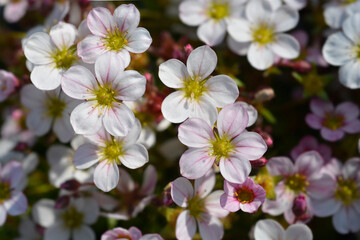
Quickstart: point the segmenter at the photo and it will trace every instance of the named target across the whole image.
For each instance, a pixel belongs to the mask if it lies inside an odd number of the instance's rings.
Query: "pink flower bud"
[[[76,180],[74,179],[70,179],[72,180],[67,180],[67,181],[61,184],[60,188],[63,189],[70,191],[77,191],[78,189],[81,185],[81,183],[80,183]]]
[[[253,161],[250,161],[252,167],[255,168],[259,168],[263,167],[267,164],[268,160],[266,158],[262,157],[258,159]]]
[[[62,197],[58,198],[55,204],[55,207],[53,208],[58,209],[62,209],[68,206],[70,202],[70,196],[66,195],[64,196],[60,196]]]
[[[306,198],[304,195],[298,195],[294,200],[292,210],[295,216],[300,217],[306,214],[307,209],[307,205]]]

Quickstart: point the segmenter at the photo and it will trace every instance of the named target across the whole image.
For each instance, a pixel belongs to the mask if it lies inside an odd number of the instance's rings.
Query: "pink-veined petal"
[[[128,71],[121,72],[117,77],[113,83],[113,87],[117,90],[118,95],[116,97],[117,99],[125,101],[134,101],[142,97],[145,92],[146,84],[146,78],[138,72],[133,70],[126,70]]]
[[[189,78],[189,75],[186,66],[180,61],[176,59],[171,59],[159,65],[159,77],[163,84],[164,84],[168,87],[177,89],[183,87],[183,81]]]
[[[98,57],[95,63],[95,69],[96,77],[99,82],[100,85],[105,85],[107,86],[112,84],[121,72],[123,72],[125,68],[124,63],[124,62],[119,59],[116,55],[116,54],[112,52],[108,52],[108,53],[102,55]]]
[[[67,49],[73,45],[76,39],[77,35],[77,30],[74,25],[63,22],[59,22],[59,23],[52,27],[49,33],[49,35],[54,44],[56,45],[58,49],[62,50],[63,49]]]
[[[138,9],[132,4],[122,4],[114,10],[114,18],[120,31],[123,32],[130,32],[134,30],[139,25],[140,19],[140,13]]]
[[[27,210],[28,206],[28,204],[26,196],[21,192],[17,191],[13,191],[10,198],[4,202],[4,205],[7,210],[8,214],[12,216],[17,216],[22,214]]]
[[[267,150],[267,146],[265,142],[262,137],[258,134],[254,132],[242,132],[242,133],[232,140],[232,143],[235,147],[235,151],[237,155],[243,158],[250,160],[256,160],[262,157],[263,155]]]
[[[232,138],[236,137],[241,133],[242,133],[247,126],[249,118],[247,112],[244,108],[240,103],[234,103],[223,108],[220,112],[217,121],[217,125],[220,136],[224,136],[225,135]]]
[[[146,28],[139,27],[127,35],[127,39],[128,43],[125,47],[126,50],[133,53],[142,53],[146,51],[150,46],[152,42],[152,39],[148,30],[144,29]]]
[[[89,35],[77,44],[77,53],[85,63],[95,63],[96,59],[101,55],[108,51],[104,45],[100,36]]]
[[[216,179],[214,172],[211,168],[204,176],[195,180],[194,184],[195,194],[201,198],[205,198],[211,192],[215,185]]]
[[[289,176],[293,174],[294,172],[294,165],[290,159],[286,157],[274,157],[270,159],[269,160],[266,166],[266,167],[270,174],[274,176]]]
[[[249,161],[242,158],[235,157],[231,157],[227,159],[222,159],[221,158],[219,168],[220,166],[220,171],[223,177],[228,181],[235,183],[243,183],[249,175],[251,170],[251,165]]]
[[[24,53],[27,59],[34,64],[49,64],[53,62],[52,53],[55,49],[56,48],[55,46],[52,42],[48,34],[42,32],[38,32],[31,35],[24,45]]]
[[[176,229],[175,231],[177,239],[190,240],[192,239],[196,232],[196,222],[194,218],[195,217],[190,216],[190,215],[188,210],[184,210],[186,211],[181,212],[177,219],[176,224]]]
[[[122,164],[128,168],[133,169],[135,169],[141,167],[149,161],[148,153],[146,149],[143,145],[139,144],[134,144],[124,148],[125,153],[124,156],[123,156],[119,158]]]
[[[189,73],[192,78],[197,78],[204,79],[210,75],[215,69],[217,62],[217,57],[215,52],[208,46],[201,46],[192,51],[187,60],[187,68]]]
[[[97,146],[90,143],[86,143],[82,145],[75,151],[73,161],[74,164],[77,169],[86,169],[90,167],[99,161],[99,157],[97,153],[98,149],[98,147]]]
[[[107,162],[109,161],[101,161],[95,169],[94,174],[94,182],[96,186],[100,189],[105,192],[108,192],[116,187],[119,181],[119,172],[117,164],[113,161]]]
[[[211,217],[209,221],[198,221],[200,236],[201,234],[202,239],[211,240],[215,240],[222,239],[224,232],[223,226],[221,222],[215,217]]]
[[[190,118],[180,125],[178,129],[178,137],[181,142],[185,145],[189,147],[201,148],[205,147],[209,147],[210,143],[209,143],[211,139],[214,139],[214,135],[212,131],[212,129],[208,124],[207,122],[202,119],[198,118]]]
[[[271,240],[284,239],[285,235],[285,231],[279,223],[275,221],[270,219],[265,219],[267,220],[261,220],[256,223],[254,231],[254,236],[256,240]]]
[[[212,166],[215,160],[215,158],[210,156],[207,149],[199,149],[191,148],[186,151],[183,154],[180,159],[180,169],[181,175],[189,179],[196,179],[201,177],[205,175]]]
[[[70,121],[73,127],[74,131],[78,134],[94,134],[101,128],[102,124],[102,116],[99,111],[99,110],[96,106],[96,102],[94,101],[88,101],[90,102],[86,102],[82,103],[75,108],[71,114],[70,119]]]
[[[206,94],[207,94],[212,98],[216,105],[216,107],[220,108],[226,106],[226,105],[234,103],[237,98],[239,95],[239,91],[237,86],[233,79],[225,75],[218,75],[209,79],[208,79],[204,85],[205,86],[207,90]]]
[[[104,37],[109,34],[107,33],[112,30],[116,25],[113,17],[109,10],[106,8],[100,7],[96,7],[98,8],[93,8],[89,13],[87,17],[87,23],[88,27],[93,34],[97,36]]]
[[[135,121],[135,117],[132,111],[124,104],[114,104],[113,106],[105,111],[103,118],[103,123],[105,128],[111,135],[116,136],[126,136],[134,125]]]
[[[171,183],[171,196],[173,200],[178,206],[182,207],[186,207],[188,206],[188,202],[194,195],[194,190],[192,185],[188,179],[181,177],[179,177]]]

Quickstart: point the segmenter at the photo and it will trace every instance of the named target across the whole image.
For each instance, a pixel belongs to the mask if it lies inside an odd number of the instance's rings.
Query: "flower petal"
[[[214,138],[214,133],[213,135],[212,129],[208,124],[207,122],[202,119],[196,118],[190,118],[180,125],[178,129],[178,137],[181,142],[185,145],[189,147],[199,148],[208,147],[209,145],[209,141]]]
[[[233,103],[235,104],[228,105],[223,108],[220,112],[217,121],[217,126],[220,136],[224,136],[225,135],[229,137],[234,138],[236,137],[243,132],[246,127],[248,123],[249,118],[247,112],[242,105],[243,104],[237,103]]]
[[[212,98],[211,99],[208,95],[204,95],[197,101],[193,101],[190,106],[189,115],[190,118],[199,118],[205,120],[212,127],[215,123],[217,118],[218,112],[214,102]]]
[[[176,224],[176,229],[175,234],[176,232],[176,237],[179,239],[189,240],[192,239],[196,232],[196,222],[194,218],[195,217],[190,216],[189,212],[190,211],[186,210],[182,212],[181,212],[177,219]]]
[[[249,47],[250,47],[251,43],[252,42],[238,42],[235,40],[231,36],[227,38],[227,44],[231,51],[234,53],[238,55],[243,56],[247,55]]]
[[[41,226],[47,228],[53,225],[57,219],[55,212],[54,205],[55,207],[55,201],[48,199],[41,199],[32,206],[32,216],[35,222],[39,224]]]
[[[171,183],[171,196],[173,200],[178,206],[183,207],[187,207],[188,203],[189,200],[194,197],[194,190],[192,185],[188,179],[181,177],[179,177]]]
[[[81,225],[80,227],[73,229],[72,235],[74,240],[82,240],[80,239],[95,240],[96,238],[96,236],[93,230],[89,227],[85,225]]]
[[[26,196],[21,192],[17,191],[13,191],[11,194],[11,198],[5,201],[4,204],[5,208],[6,208],[9,215],[13,216],[17,216],[22,214],[27,210],[28,206],[28,204]]]
[[[249,161],[241,158],[230,157],[229,159],[222,159],[221,158],[219,168],[220,166],[220,171],[223,177],[228,181],[235,183],[243,183],[249,175],[251,171],[251,165]]]
[[[234,18],[230,20],[229,20],[227,29],[230,35],[234,41],[244,43],[249,42],[253,40],[252,32],[251,29],[250,24],[247,20],[240,18]]]
[[[38,89],[43,90],[53,90],[60,86],[61,76],[62,78],[61,70],[57,68],[56,68],[54,64],[48,64],[44,65],[41,65],[35,66],[30,75],[30,78],[32,82]]]
[[[77,30],[74,25],[63,22],[59,22],[59,23],[52,27],[49,33],[50,38],[57,47],[57,48],[61,50],[70,48],[74,43],[77,36]]]
[[[217,62],[217,57],[215,52],[208,46],[201,46],[192,51],[189,56],[187,60],[187,66],[188,72],[193,79],[197,78],[204,79],[210,75],[215,69]]]
[[[223,196],[224,191],[220,190],[218,190],[211,193],[211,194],[204,199],[205,209],[206,207],[207,213],[208,213],[212,216],[214,216],[220,218],[226,217],[229,213],[229,211],[221,207],[220,202],[220,198],[222,194]]]
[[[283,58],[288,59],[294,59],[298,57],[300,53],[300,46],[298,41],[293,37],[287,34],[277,34],[276,36],[277,38],[275,42],[273,43],[271,47],[275,54]]]
[[[95,63],[96,60],[99,56],[108,51],[104,45],[101,39],[101,37],[92,35],[89,35],[77,44],[77,52],[78,56],[80,56],[85,63]]]
[[[150,46],[152,42],[152,39],[149,32],[145,28],[139,27],[134,30],[127,35],[127,39],[128,43],[125,47],[126,50],[133,53],[142,53],[146,51]]]
[[[93,34],[97,36],[104,37],[109,34],[107,33],[112,30],[115,25],[115,22],[113,17],[109,10],[106,8],[101,7],[97,7],[92,9],[89,13],[87,17],[87,23],[88,27],[92,33]]]
[[[55,50],[55,46],[52,42],[48,34],[42,32],[38,32],[31,35],[24,45],[24,53],[27,59],[34,64],[49,64],[53,62],[53,58],[51,56],[53,51]]]
[[[228,194],[225,193],[221,195],[220,199],[220,203],[221,207],[228,211],[233,212],[237,212],[240,208],[240,202],[233,196],[228,195]]]
[[[352,102],[342,102],[342,103],[336,106],[335,113],[340,115],[344,117],[346,122],[352,120],[357,119],[360,113],[359,108],[357,105]]]
[[[121,32],[130,32],[134,30],[139,24],[140,20],[140,13],[138,9],[132,4],[122,4],[114,10],[114,17],[118,27]]]
[[[295,224],[290,226],[289,226],[285,232],[285,239],[290,240],[300,240],[298,239],[305,240],[311,240],[313,239],[313,235],[310,229],[304,224]]]
[[[281,225],[277,222],[273,220],[269,219],[265,219],[267,220],[261,220],[256,223],[254,231],[255,240],[270,240],[281,239],[285,239],[285,232]]]
[[[331,198],[323,199],[315,199],[310,202],[312,203],[315,215],[319,217],[326,217],[331,216],[338,212],[342,204],[341,201],[335,199],[335,198],[329,197]]]
[[[280,176],[278,175],[284,176],[288,176],[293,174],[294,172],[294,166],[292,162],[289,158],[285,157],[274,157],[270,159],[269,160],[266,166],[266,167],[270,174],[274,176]]]
[[[102,117],[99,111],[96,106],[96,102],[92,101],[88,101],[90,102],[86,102],[82,103],[75,108],[71,114],[70,119],[70,121],[72,125],[75,132],[75,133],[80,134],[95,134],[101,128],[102,124]]]
[[[119,181],[119,172],[117,164],[113,161],[101,161],[95,169],[94,174],[94,182],[96,186],[100,189],[105,192],[109,192],[110,191],[116,187]]]
[[[183,81],[189,78],[189,74],[188,74],[186,66],[180,61],[176,59],[171,59],[159,65],[159,77],[163,84],[164,84],[168,87],[177,89],[183,87]]]
[[[339,140],[343,138],[345,134],[343,130],[341,129],[333,130],[323,127],[320,132],[322,137],[326,140],[332,142],[338,141]]]
[[[45,135],[50,130],[52,122],[52,118],[48,117],[45,113],[43,109],[38,109],[31,111],[30,114],[29,114],[26,119],[26,124],[29,129],[35,132],[36,135],[41,136]]]
[[[128,71],[121,72],[117,77],[113,83],[113,87],[115,88],[118,93],[117,99],[125,101],[134,101],[138,99],[144,95],[146,86],[146,78],[138,72],[133,70],[126,70]]]
[[[342,84],[346,87],[352,89],[356,89],[360,88],[360,64],[358,60],[356,59],[348,62],[341,66],[339,70],[339,79]]]
[[[237,86],[233,79],[225,75],[218,75],[209,79],[208,79],[204,85],[207,89],[206,94],[215,102],[216,106],[220,108],[226,106],[226,105],[234,103],[237,98],[239,95],[239,91]]]
[[[256,160],[263,156],[263,155],[267,150],[267,146],[265,142],[262,137],[258,134],[254,132],[243,132],[234,139],[232,141],[233,146],[234,144],[236,155],[242,158],[244,158],[248,160]]]
[[[132,111],[124,104],[119,103],[121,104],[116,103],[110,108],[106,111],[103,117],[103,123],[105,128],[111,135],[116,136],[126,136],[135,123],[135,117]]]
[[[199,39],[205,43],[210,46],[214,46],[218,45],[224,40],[226,33],[226,24],[225,20],[223,20],[217,21],[211,19],[201,24],[197,30],[197,35]]]
[[[207,149],[199,149],[191,148],[186,151],[183,154],[180,159],[180,169],[181,175],[189,179],[197,179],[205,175],[212,166],[215,160],[215,158],[210,156]]]
[[[141,167],[149,161],[148,153],[146,149],[143,145],[138,144],[134,144],[124,148],[125,153],[124,156],[119,158],[122,164],[127,167],[131,169],[135,169]]]
[[[261,46],[256,43],[252,43],[249,48],[247,56],[248,60],[253,67],[259,70],[264,70],[270,67],[274,64],[275,58],[275,56],[273,52],[270,48],[269,46]]]
[[[20,182],[23,176],[23,169],[22,164],[16,161],[10,161],[4,166],[3,167],[0,172],[0,179],[9,183],[10,184],[10,188],[15,188]]]
[[[355,58],[354,54],[352,50],[354,46],[353,47],[353,43],[341,32],[339,32],[331,35],[326,41],[323,47],[322,52],[323,56],[327,62],[331,64],[336,66],[340,66],[345,64],[349,61]]]
[[[312,114],[307,114],[305,120],[308,125],[312,128],[315,129],[321,129],[323,126],[323,118],[319,117],[318,115]]]
[[[200,236],[201,234],[202,239],[211,240],[215,240],[222,239],[223,237],[224,231],[222,223],[215,217],[211,217],[209,221],[198,221]]]
[[[269,1],[263,0],[252,0],[247,3],[245,11],[246,17],[251,23],[264,22],[269,21],[273,11]]]
[[[182,22],[190,26],[197,26],[204,22],[208,19],[204,10],[205,10],[206,6],[200,1],[196,1],[189,0],[181,2],[181,3],[179,7],[179,16]]]
[[[162,103],[161,109],[162,115],[163,113],[164,118],[171,122],[176,123],[180,123],[187,119],[189,116],[189,106],[190,104],[188,100],[184,97],[184,93],[181,91],[175,91],[167,96]]]
[[[271,22],[274,24],[276,33],[277,32],[285,32],[292,29],[296,26],[299,21],[299,12],[287,6],[283,6],[279,8],[272,14],[272,17]]]
[[[310,178],[314,175],[314,176],[317,175],[319,170],[320,170],[323,165],[324,161],[320,154],[316,151],[309,151],[301,154],[295,161],[294,167],[294,171]]]
[[[82,145],[74,152],[73,162],[74,164],[77,169],[86,169],[90,167],[99,161],[99,158],[97,154],[98,148],[97,146],[90,143],[86,143]]]
[[[149,195],[153,193],[156,185],[157,179],[157,173],[155,167],[152,165],[147,165],[149,166],[145,169],[144,176],[141,188],[141,192],[146,195]]]
[[[215,185],[216,179],[214,172],[211,168],[204,176],[195,180],[194,184],[195,194],[201,198],[205,198],[206,196],[210,194]]]
[[[357,43],[360,41],[360,34],[358,30],[360,27],[360,14],[354,14],[346,19],[343,24],[342,27],[344,33],[352,42]]]
[[[64,228],[62,222],[59,222],[54,225],[49,226],[49,228],[45,229],[44,236],[44,240],[59,240],[70,239],[71,233],[71,229],[69,228]]]
[[[110,86],[120,73],[124,71],[125,67],[124,62],[119,59],[116,55],[115,53],[109,52],[106,54],[104,54],[98,57],[95,63],[95,69],[96,77],[99,82],[100,85],[110,85]]]

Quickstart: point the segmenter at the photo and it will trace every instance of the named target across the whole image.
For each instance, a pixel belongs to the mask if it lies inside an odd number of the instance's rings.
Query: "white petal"
[[[51,127],[52,119],[46,115],[46,114],[43,109],[38,109],[30,112],[26,119],[26,124],[29,129],[35,132],[36,135],[41,136],[45,135],[49,131]]]
[[[62,90],[69,96],[76,99],[90,99],[94,97],[92,92],[98,85],[96,80],[94,76],[91,71],[86,68],[82,66],[73,66],[64,73],[61,85],[62,85]]]
[[[96,186],[100,189],[105,192],[108,192],[116,187],[119,181],[119,172],[117,164],[113,161],[109,162],[105,160],[99,163],[94,172],[94,182]]]
[[[218,75],[209,79],[208,79],[204,85],[207,89],[206,94],[208,94],[213,100],[216,104],[217,105],[215,106],[220,108],[232,103],[234,103],[237,98],[239,95],[239,91],[237,86],[233,79],[229,77],[226,75]]]
[[[55,205],[55,201],[48,199],[42,199],[34,204],[32,208],[32,216],[36,223],[46,228],[51,226],[55,223],[57,216],[55,215],[55,211],[54,207]]]
[[[273,220],[268,219],[266,220],[261,220],[256,223],[254,233],[255,240],[283,240],[285,236],[285,232],[281,225],[277,222]]]
[[[11,194],[11,198],[5,201],[4,204],[5,208],[6,208],[9,215],[13,216],[17,216],[22,214],[27,210],[28,206],[28,204],[26,196],[21,192],[17,191],[13,191]]]
[[[118,94],[116,97],[117,99],[125,101],[134,101],[142,97],[145,92],[146,84],[146,78],[138,72],[133,70],[128,70],[123,72],[119,73],[117,77],[113,83],[113,86],[116,90]]]
[[[220,112],[217,121],[217,126],[220,136],[222,136],[227,135],[227,136],[232,138],[236,137],[243,132],[246,127],[248,123],[248,116],[247,112],[243,107],[241,103],[238,102],[224,107]]]
[[[215,186],[216,178],[213,170],[209,170],[207,173],[207,174],[200,178],[195,180],[194,184],[195,194],[201,198],[205,198],[206,196],[210,194],[210,193],[214,187]]]
[[[193,78],[199,77],[201,80],[204,79],[210,75],[215,69],[217,62],[217,57],[215,52],[208,46],[201,46],[192,51],[187,60],[187,68],[190,75]]]
[[[324,11],[324,15],[325,21],[331,28],[335,28],[336,29],[340,28],[342,24],[344,21],[348,16],[343,6],[336,4],[332,5],[330,5],[325,8]]]
[[[180,123],[187,119],[189,116],[189,102],[184,96],[184,95],[183,91],[175,91],[166,97],[162,103],[161,109],[162,115],[163,113],[164,118],[171,122],[176,123]]]
[[[60,86],[61,76],[61,70],[57,68],[54,64],[46,64],[48,65],[43,65],[35,66],[32,72],[31,73],[30,78],[32,82],[38,89],[43,90],[51,90],[55,89]]]
[[[114,10],[114,17],[117,24],[121,32],[130,32],[136,28],[139,24],[140,20],[140,13],[138,9],[132,4],[122,4]]]
[[[273,50],[275,54],[283,58],[288,59],[293,59],[298,57],[300,53],[300,46],[297,40],[293,37],[287,34],[277,34],[276,37],[276,41],[271,45],[271,49]]]
[[[235,41],[240,42],[249,42],[253,40],[253,38],[251,29],[250,24],[247,20],[243,19],[239,18],[241,19],[234,18],[229,21],[227,29],[230,35]]]
[[[93,230],[89,227],[85,225],[83,225],[78,228],[75,228],[73,231],[73,240],[85,240],[83,239],[90,240],[95,240],[96,238],[96,236]]]
[[[213,100],[208,95],[204,95],[197,101],[193,101],[190,105],[189,117],[192,118],[199,118],[204,120],[211,126],[213,126],[216,121],[218,113],[216,106]]]
[[[180,61],[176,59],[171,59],[159,65],[159,77],[162,82],[168,87],[177,89],[183,87],[183,81],[187,79],[189,79],[189,74],[188,74],[186,66]]]
[[[342,28],[343,30],[345,35],[353,42],[355,43],[359,43],[360,41],[360,31],[359,33],[360,25],[360,14],[356,14],[352,16],[351,16],[344,21]]]
[[[186,210],[182,212],[181,212],[177,219],[176,224],[176,236],[178,239],[191,240],[195,234],[196,232],[196,222],[194,218],[195,217],[190,216],[189,212],[190,211]]]
[[[115,22],[113,17],[109,10],[106,8],[101,7],[97,7],[97,8],[92,9],[89,13],[87,17],[87,23],[88,27],[93,34],[97,36],[105,37],[108,33],[108,31],[113,29],[115,26]]]
[[[246,6],[246,15],[247,19],[251,22],[255,22],[255,23],[259,22],[263,22],[268,21],[273,11],[271,6],[268,1],[264,0],[252,0],[248,2]]]
[[[24,45],[24,53],[27,59],[31,62],[35,64],[48,64],[52,62],[53,62],[53,58],[51,56],[52,52],[54,51],[56,47],[55,46],[52,42],[48,34],[42,32],[38,32],[31,35]]]
[[[51,226],[45,230],[44,235],[44,240],[61,240],[70,239],[71,229],[63,227],[63,223],[61,222]]]
[[[197,34],[200,40],[210,46],[214,46],[218,45],[224,40],[226,33],[226,24],[225,20],[216,21],[214,20],[209,20],[204,23],[203,22],[197,30]]]
[[[262,157],[263,155],[267,150],[267,146],[265,142],[262,137],[258,134],[254,132],[243,132],[234,139],[233,139],[232,143],[235,147],[236,155],[243,158],[250,160],[256,160]]]
[[[253,67],[259,70],[264,70],[270,67],[274,64],[275,58],[275,56],[273,52],[269,47],[270,46],[261,46],[255,43],[252,43],[249,48],[247,58],[248,56],[248,60]]]
[[[99,56],[108,51],[104,45],[101,39],[101,37],[92,35],[89,35],[77,44],[77,50],[78,56],[80,56],[84,62],[89,63],[95,63],[96,60]]]
[[[181,21],[190,26],[195,26],[199,25],[208,19],[205,12],[206,7],[205,4],[200,1],[196,1],[188,0],[189,1],[184,1],[180,3],[179,10],[179,16],[181,20]]]
[[[241,56],[245,56],[248,52],[248,50],[250,46],[251,42],[239,42],[235,40],[234,39],[234,38],[230,36],[230,37],[227,38],[227,44],[231,51],[236,54]]]
[[[46,99],[46,97],[42,90],[37,89],[34,85],[30,84],[28,84],[23,87],[22,87],[20,96],[21,98],[21,104],[22,104],[27,108],[32,109],[36,109],[41,108],[44,106]]]
[[[338,212],[334,214],[333,218],[332,219],[333,225],[337,232],[342,233],[340,234],[345,234],[349,233],[350,229],[350,224],[348,216],[348,212],[346,207],[342,206]]]
[[[150,46],[152,42],[152,39],[149,32],[145,28],[139,27],[127,35],[127,39],[128,43],[125,47],[125,49],[133,53],[142,53],[146,51]]]
[[[353,60],[348,62],[340,68],[339,73],[339,79],[342,84],[346,87],[352,89],[356,89],[360,88],[360,62],[357,60]]]
[[[332,34],[326,41],[323,47],[322,52],[323,55],[326,61],[331,64],[337,66],[343,65],[354,58],[355,56],[353,51],[354,45],[342,32],[337,32],[339,33]]]
[[[123,136],[127,135],[131,128],[134,124],[135,120],[135,117],[132,111],[124,104],[118,104],[116,103],[110,108],[106,111],[103,117],[103,123],[105,128],[111,135],[116,136]]]
[[[338,212],[342,204],[341,201],[335,199],[331,197],[327,199],[318,199],[320,200],[315,199],[311,201],[311,202],[313,206],[315,215],[321,217],[327,217],[333,215],[337,212]]]
[[[220,198],[224,193],[224,191],[220,190],[218,190],[213,192],[210,195],[205,198],[205,207],[208,213],[212,216],[218,217],[221,218],[226,217],[229,213],[230,212],[221,207],[220,202]]]
[[[53,42],[58,48],[59,49],[67,49],[73,45],[77,36],[77,30],[74,25],[63,22],[59,22],[59,23],[52,27],[49,33],[50,37]]]
[[[312,232],[311,231],[308,226],[307,226],[304,224],[296,224],[289,226],[285,232],[285,239],[288,240],[312,240],[313,238]]]
[[[4,206],[2,205],[0,205],[0,226],[3,226],[6,221],[7,216],[7,212]]]
[[[272,16],[272,22],[275,26],[275,31],[278,32],[285,32],[292,29],[296,26],[299,21],[299,12],[287,6],[282,6],[275,11]]]
[[[75,108],[71,114],[70,119],[70,121],[72,125],[75,132],[75,133],[80,134],[94,134],[101,128],[102,124],[102,117],[99,111],[96,107],[96,102],[92,101],[88,101],[90,102],[86,102],[82,103]]]
[[[190,181],[185,178],[181,177],[179,177],[171,183],[171,196],[173,200],[178,206],[183,207],[187,207],[188,203],[188,202],[194,195],[194,190]]]
[[[226,159],[222,159],[221,158],[219,168],[220,166],[220,171],[223,177],[228,181],[234,183],[238,183],[240,184],[244,182],[249,175],[251,170],[251,165],[249,161],[241,158],[237,158],[233,157],[232,158]]]
[[[105,54],[104,54],[97,58],[97,59],[95,63],[95,69],[96,77],[99,82],[100,85],[111,85],[120,73],[124,71],[125,67],[124,62],[119,59],[116,55],[115,53],[109,52]]]
[[[209,143],[214,137],[212,130],[212,129],[207,123],[207,122],[202,119],[196,118],[190,118],[180,125],[178,129],[178,137],[181,142],[185,145],[190,147],[201,148],[209,147]]]
[[[209,155],[208,149],[207,148],[203,149],[191,148],[184,152],[180,159],[180,169],[181,175],[189,179],[196,179],[201,177],[205,175],[211,168],[215,160],[215,158]]]
[[[149,161],[148,157],[148,153],[146,149],[143,145],[138,144],[134,144],[129,146],[124,149],[125,153],[124,157],[120,157],[120,160],[123,165],[131,169],[135,169],[141,167]]]
[[[224,232],[223,226],[222,224],[217,218],[213,217],[208,221],[198,221],[199,227],[199,231],[202,238],[202,239],[211,240],[215,240],[222,239]]]
[[[63,113],[64,115],[63,117],[55,119],[54,125],[53,126],[53,130],[58,138],[60,142],[65,143],[69,142],[72,138],[74,135],[74,131],[70,123],[70,118],[68,114],[69,113]]]
[[[74,156],[73,162],[76,168],[81,169],[86,169],[90,167],[99,161],[99,158],[97,154],[98,147],[90,143],[86,143],[82,145],[75,151]]]
[[[83,198],[83,200],[81,204],[82,206],[82,212],[84,215],[84,220],[83,218],[84,223],[89,224],[93,224],[97,221],[99,214],[99,206],[95,199],[87,197],[85,198]]]

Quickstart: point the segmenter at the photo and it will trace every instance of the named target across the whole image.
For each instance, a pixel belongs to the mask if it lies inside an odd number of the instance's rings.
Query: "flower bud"
[[[255,168],[259,168],[263,167],[267,164],[268,160],[266,158],[262,157],[256,160],[250,161],[252,167]]]
[[[80,183],[75,179],[71,179],[61,184],[60,188],[63,189],[70,191],[77,191],[78,189],[81,185],[81,183]]]
[[[62,196],[57,199],[55,203],[55,207],[53,208],[58,209],[62,209],[68,206],[70,202],[70,196],[66,195],[64,196]]]
[[[292,210],[294,214],[296,217],[300,217],[306,214],[307,208],[306,196],[302,195],[298,195],[294,200]]]

